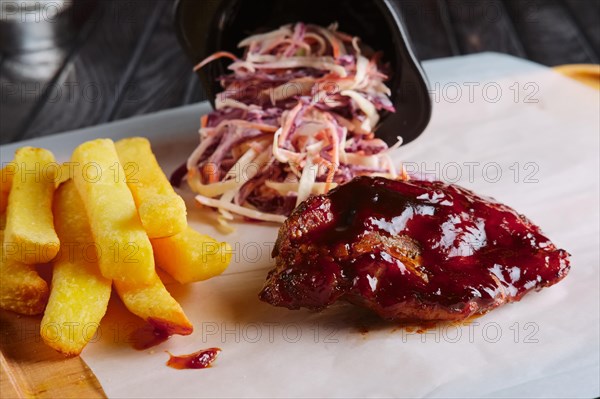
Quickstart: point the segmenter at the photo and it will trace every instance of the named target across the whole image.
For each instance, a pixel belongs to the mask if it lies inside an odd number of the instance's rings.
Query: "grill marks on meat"
[[[273,253],[277,266],[270,272],[260,297],[263,301],[292,309],[300,308],[323,309],[340,298],[371,309],[385,319],[407,322],[440,321],[455,321],[486,312],[504,303],[518,300],[527,292],[555,284],[569,272],[568,252],[555,247],[541,232],[539,228],[510,208],[460,187],[439,182],[415,181],[394,181],[382,178],[360,177],[321,196],[311,197],[296,209],[281,228]]]

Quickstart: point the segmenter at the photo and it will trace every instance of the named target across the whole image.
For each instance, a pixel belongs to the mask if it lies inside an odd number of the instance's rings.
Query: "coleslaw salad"
[[[200,204],[218,209],[220,223],[225,227],[235,214],[252,219],[281,223],[297,205],[311,195],[321,194],[360,175],[382,176],[394,179],[409,179],[402,166],[396,167],[389,154],[401,145],[401,138],[392,148],[374,135],[382,111],[394,112],[389,89],[384,83],[387,77],[380,67],[380,54],[361,44],[359,39],[338,31],[335,23],[326,28],[296,23],[272,31],[251,36],[241,41],[238,46],[246,51],[242,59],[229,52],[217,52],[198,64],[196,70],[215,60],[226,57],[233,61],[227,68],[232,72],[219,78],[223,91],[217,95],[214,111],[201,118],[200,143],[188,158],[186,179]]]

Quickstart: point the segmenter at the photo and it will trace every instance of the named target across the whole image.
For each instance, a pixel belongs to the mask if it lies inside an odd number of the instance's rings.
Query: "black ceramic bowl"
[[[181,44],[193,63],[197,63],[214,52],[224,50],[242,56],[236,44],[249,35],[277,28],[285,24],[301,21],[326,26],[333,22],[339,22],[339,30],[360,37],[363,42],[375,50],[383,50],[383,61],[390,63],[392,74],[388,84],[392,91],[392,99],[397,111],[393,114],[384,114],[376,135],[391,145],[397,141],[396,136],[402,136],[405,142],[412,141],[422,133],[429,121],[432,107],[425,75],[413,53],[398,10],[392,0],[177,0],[175,6],[175,27]],[[216,94],[222,90],[218,82],[218,77],[226,73],[227,60],[219,60],[209,64],[198,72],[205,92],[213,105]]]

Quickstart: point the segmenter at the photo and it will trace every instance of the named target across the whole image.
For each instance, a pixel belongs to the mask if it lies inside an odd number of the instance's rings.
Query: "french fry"
[[[53,271],[50,297],[40,327],[40,334],[47,345],[67,355],[78,355],[94,336],[101,320],[107,309],[111,291],[111,280],[105,278],[100,274],[93,238],[83,203],[72,180],[68,180],[56,190],[53,206],[56,230],[62,243],[62,249],[53,262]]]
[[[58,189],[59,186],[73,177],[72,175],[74,172],[73,168],[71,164],[67,162],[60,165],[60,170],[56,173],[58,173],[56,180],[55,185]]]
[[[11,162],[1,169],[0,174],[0,213],[4,213],[6,211],[8,203],[8,198],[12,185],[13,176],[16,171],[16,164],[13,162]]]
[[[56,256],[60,245],[58,237],[54,229],[52,210],[52,200],[55,187],[55,181],[58,168],[52,153],[44,149],[29,147],[22,147],[16,151],[14,163],[16,170],[8,198],[7,215],[5,234],[4,252],[7,258],[20,262],[30,264],[47,263]]]
[[[48,296],[48,288],[47,284],[38,274],[32,265],[27,264],[7,258],[4,253],[4,245],[0,245],[0,308],[22,314],[27,315],[35,315],[43,312],[47,302]],[[0,231],[0,238],[1,244],[4,244],[4,231]]]
[[[192,228],[188,227],[182,232],[170,237],[155,239],[150,239],[154,250],[156,265],[168,273],[179,283],[184,284],[204,280],[220,274],[226,269],[231,259],[232,254],[231,247],[226,242],[219,242],[207,235],[201,234]]]
[[[132,195],[125,182],[123,169],[121,165],[113,142],[108,139],[99,139],[84,143],[75,149],[72,155],[72,161],[75,166],[74,181],[85,207],[98,253],[100,271],[104,277],[115,280],[140,283],[151,282],[155,274],[153,253],[149,239],[140,221]]]
[[[190,335],[193,331],[193,326],[184,313],[180,305],[169,293],[156,273],[149,284],[140,284],[118,281],[114,281],[115,288],[119,296],[129,311],[143,319],[154,327],[169,335],[177,334],[180,335]]]
[[[152,151],[148,140],[140,137],[122,139],[115,144],[120,161],[127,173],[127,183],[132,193],[143,225],[150,238],[158,238],[171,236],[184,230],[187,226],[186,209],[185,202],[174,190],[159,165]]]
[[[0,170],[0,215],[6,211],[8,204],[8,198],[12,185],[13,177],[17,170],[15,161],[7,163],[5,167]],[[70,170],[68,165],[62,163],[60,171],[56,170],[59,175],[56,176],[55,187],[57,187],[70,178],[69,173]]]

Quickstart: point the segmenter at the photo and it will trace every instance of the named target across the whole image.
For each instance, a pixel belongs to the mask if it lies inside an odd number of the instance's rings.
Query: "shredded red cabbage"
[[[361,44],[359,39],[338,31],[335,24],[327,28],[297,23],[269,32],[248,37],[238,45],[246,50],[242,59],[226,52],[215,53],[197,65],[195,70],[218,58],[227,57],[234,61],[228,67],[231,73],[220,78],[223,91],[217,96],[215,110],[202,118],[200,143],[188,159],[186,179],[202,204],[218,208],[223,222],[236,214],[255,219],[282,222],[297,204],[311,195],[323,193],[360,175],[375,175],[393,178],[408,178],[403,170],[397,171],[389,156],[391,148],[373,134],[382,110],[393,112],[389,88],[383,83],[387,78],[381,69],[380,56]]]

